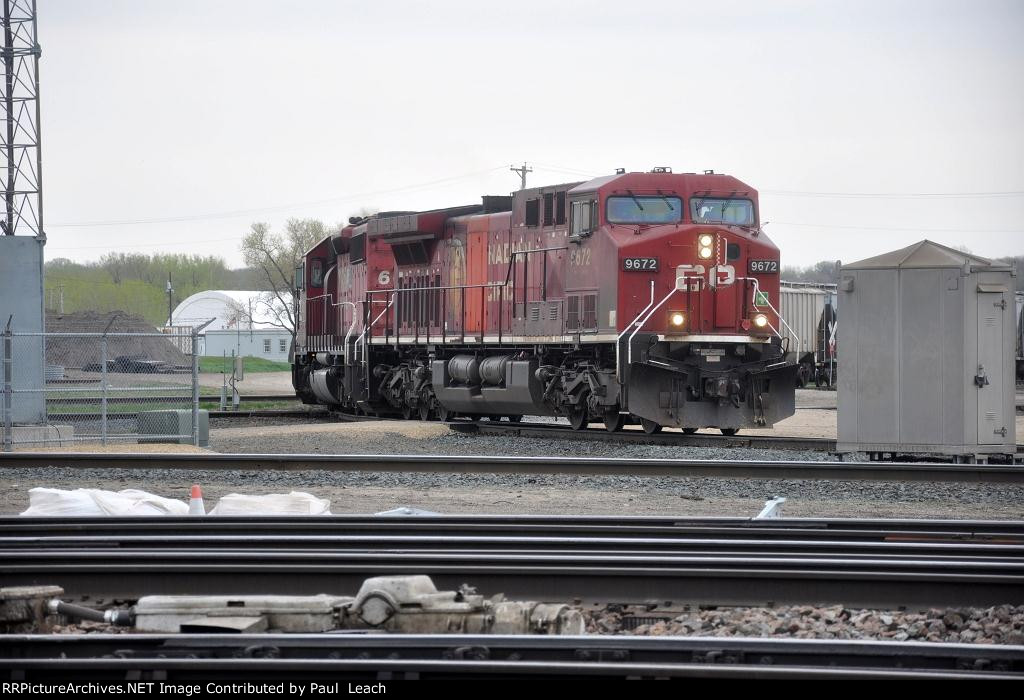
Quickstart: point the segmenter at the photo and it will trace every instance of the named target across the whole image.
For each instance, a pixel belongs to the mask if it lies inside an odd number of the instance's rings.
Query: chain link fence
[[[13,332],[7,327],[2,338],[3,381],[2,448],[5,452],[23,446],[42,447],[65,446],[73,443],[152,442],[176,442],[198,445],[200,440],[198,329],[175,328],[173,333],[149,332],[81,332],[37,333]]]

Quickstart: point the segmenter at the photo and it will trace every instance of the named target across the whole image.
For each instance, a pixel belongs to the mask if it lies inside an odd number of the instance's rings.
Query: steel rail
[[[108,387],[108,399],[111,403],[148,401],[149,402],[190,403],[194,400],[190,394],[181,393],[172,395],[122,396],[115,395],[120,391],[126,391],[135,394],[148,391],[159,391],[165,387],[132,387],[126,388]],[[240,402],[259,401],[299,401],[298,395],[293,394],[239,394]],[[53,404],[91,404],[99,401],[99,395],[82,397],[76,396],[47,397],[47,401]],[[200,403],[218,403],[222,398],[218,395],[200,395],[198,399]],[[57,387],[47,387],[45,392],[66,393],[73,390]],[[174,390],[183,392],[192,390],[190,385],[184,385]],[[74,389],[78,393],[90,391],[94,388]],[[98,385],[95,389],[99,390]]]
[[[968,543],[1018,545],[1024,544],[1024,521],[959,521],[783,518],[777,519],[735,518],[675,518],[663,516],[579,516],[467,515],[401,516],[391,515],[333,515],[312,517],[282,516],[223,516],[199,518],[193,516],[137,517],[30,517],[0,516],[0,537],[15,539],[105,537],[114,540],[149,537],[162,538],[240,536],[254,542],[284,538],[348,538],[495,537],[558,537],[590,541],[601,538],[634,538],[649,541],[682,540],[734,542],[754,539],[766,543],[799,540],[809,543],[852,543],[858,547],[876,543],[959,544]]]
[[[275,591],[298,595],[358,589],[362,581],[373,576],[423,574],[431,576],[440,590],[454,590],[467,582],[484,592],[501,592],[510,597],[550,601],[599,601],[611,603],[750,605],[817,603],[889,608],[904,607],[983,606],[1024,603],[1024,563],[1020,560],[990,560],[952,557],[935,559],[831,556],[759,556],[706,553],[699,554],[560,552],[430,552],[411,550],[352,551],[239,550],[190,548],[167,550],[82,549],[0,550],[0,576],[8,586],[49,584],[60,585],[73,597],[132,599],[144,594],[255,594]]]
[[[252,454],[178,453],[171,454],[18,452],[0,454],[0,468],[104,468],[202,470],[240,470],[401,472],[602,475],[627,475],[636,476],[907,481],[1024,484],[1024,467],[1009,465],[977,465],[918,463],[702,460],[548,457],[395,455]]]
[[[380,680],[438,677],[563,677],[676,678],[696,677],[1021,679],[1024,675],[1024,646],[845,640],[763,639],[741,638],[556,636],[264,634],[257,635],[161,634],[118,635],[91,634],[87,635],[10,635],[0,638],[0,667],[6,674],[18,674],[28,681],[93,678],[123,679],[127,674],[160,672],[168,682],[200,678],[208,680],[303,679],[300,674]]]
[[[306,418],[317,421],[330,419],[334,419],[333,415],[325,410],[309,410],[300,408],[296,409],[261,409],[232,411],[208,410],[209,419],[237,419],[270,418]],[[103,414],[98,412],[78,413],[58,413],[48,412],[47,417],[50,422],[60,421],[67,422],[98,420],[102,419]],[[140,411],[108,411],[106,415],[108,420],[128,420],[135,419]]]

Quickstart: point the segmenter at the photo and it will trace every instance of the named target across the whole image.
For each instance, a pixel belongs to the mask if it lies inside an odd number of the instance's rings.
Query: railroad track
[[[48,467],[203,470],[300,470],[390,472],[483,473],[660,476],[780,479],[809,479],[1023,484],[1024,467],[1009,465],[975,465],[932,463],[670,459],[542,457],[482,456],[267,454],[176,453],[172,454],[17,452],[0,454],[0,468],[44,468]]]
[[[335,415],[326,410],[297,408],[295,409],[261,409],[229,411],[212,410],[208,411],[209,418],[232,419],[279,418],[286,418],[320,420],[336,419]],[[99,412],[77,413],[50,413],[46,415],[50,422],[64,422],[93,421],[102,419],[103,414]],[[134,420],[138,415],[138,411],[109,411],[105,414],[108,420]]]
[[[539,636],[270,634],[252,635],[90,635],[0,635],[0,677],[30,682],[136,679],[181,683],[193,681],[249,682],[264,679],[297,682],[306,687],[310,678],[354,681],[444,678],[559,678],[635,678],[1024,679],[1024,646],[818,640],[678,637],[573,637]]]
[[[691,605],[837,604],[878,608],[1013,605],[1024,603],[1024,526],[1018,523],[930,521],[758,521],[734,519],[479,517],[437,516],[368,518],[240,519],[222,523],[218,517],[162,523],[149,519],[1,520],[0,525],[0,578],[7,586],[59,584],[71,598],[130,599],[149,594],[247,594],[283,592],[293,595],[356,590],[364,579],[382,575],[426,574],[444,591],[469,583],[488,595],[501,592],[512,598],[597,605],[618,604],[645,605],[649,611]]]

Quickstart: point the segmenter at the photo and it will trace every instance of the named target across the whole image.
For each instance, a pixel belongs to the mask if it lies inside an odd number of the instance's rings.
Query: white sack
[[[221,498],[213,509],[208,512],[209,515],[330,515],[330,500],[318,498],[308,493],[294,491],[288,494],[248,495],[242,494],[230,494]]]
[[[143,491],[131,489],[117,492],[94,489],[84,489],[66,490],[42,487],[29,489],[30,507],[20,515],[39,517],[113,516],[184,515],[188,515],[188,505],[182,501],[165,498]]]

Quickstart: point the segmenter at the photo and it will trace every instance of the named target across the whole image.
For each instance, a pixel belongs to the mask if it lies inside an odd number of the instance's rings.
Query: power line
[[[772,224],[776,225],[812,227],[830,229],[866,230],[929,233],[991,233],[995,234],[1004,233],[1024,233],[1023,229],[942,229],[911,227],[885,227],[854,225],[841,225],[829,223],[804,223],[776,221],[768,221],[765,225]]]
[[[874,193],[852,192],[822,192],[778,190],[759,190],[760,194],[766,194],[778,196],[809,197],[838,198],[872,198],[881,199],[944,198],[987,198],[1024,196],[1024,191],[982,192],[955,192],[933,193]]]
[[[348,202],[377,195],[406,192],[476,177],[502,169],[504,165],[484,170],[400,187],[353,194],[332,198],[260,208],[177,216],[116,220],[107,220],[48,224],[48,228],[94,227],[164,223],[171,223],[228,218],[264,213],[270,213],[326,204]]]
[[[180,245],[189,246],[218,242],[240,241],[245,235],[239,235],[234,237],[215,239],[204,239],[200,241],[176,241],[120,244],[89,245],[91,246],[47,246],[47,250],[69,250],[92,249],[113,249],[147,247],[176,246]]]

